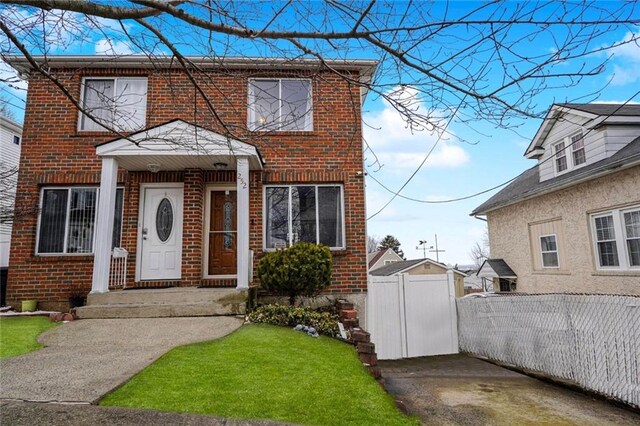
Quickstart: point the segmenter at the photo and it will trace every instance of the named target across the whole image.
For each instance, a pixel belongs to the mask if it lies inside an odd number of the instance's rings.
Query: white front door
[[[182,236],[183,187],[173,187],[149,187],[143,188],[143,203],[142,219],[140,231],[141,245],[140,280],[169,280],[181,278]]]

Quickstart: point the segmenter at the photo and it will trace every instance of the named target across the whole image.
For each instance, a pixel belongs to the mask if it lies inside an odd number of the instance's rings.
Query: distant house
[[[604,104],[554,104],[526,151],[525,156],[539,162],[472,212],[473,216],[485,216],[488,222],[492,260],[502,266],[496,267],[489,260],[479,272],[494,278],[495,287],[530,293],[551,292],[584,292],[640,295],[640,105]],[[508,271],[513,277],[502,276]]]
[[[446,274],[449,269],[446,265],[427,258],[426,259],[406,260],[397,261],[375,269],[376,270],[370,270],[369,274],[373,276],[389,276],[402,274],[417,275],[431,275]],[[464,278],[467,276],[463,272],[453,269],[454,275],[455,297],[462,297],[464,294]]]
[[[369,271],[375,270],[375,269],[397,262],[404,260],[397,253],[390,248],[383,248],[379,250],[368,254],[367,257],[368,263],[368,267]]]
[[[18,169],[22,139],[22,126],[4,117],[0,117],[0,273],[3,284],[5,283],[9,261],[13,211]],[[4,293],[1,301],[4,303]]]

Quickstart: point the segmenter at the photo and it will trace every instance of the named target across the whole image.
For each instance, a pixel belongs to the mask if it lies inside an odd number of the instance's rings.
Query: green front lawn
[[[36,340],[37,336],[44,332],[58,325],[49,321],[48,317],[38,316],[30,317],[4,317],[0,318],[0,358],[12,357],[36,350],[42,347]]]
[[[269,419],[307,424],[418,424],[398,411],[392,400],[366,371],[351,346],[327,337],[313,338],[291,329],[259,324],[245,325],[230,335],[218,340],[180,347],[172,350],[101,401],[101,405],[144,408],[168,411],[207,414],[233,418]]]

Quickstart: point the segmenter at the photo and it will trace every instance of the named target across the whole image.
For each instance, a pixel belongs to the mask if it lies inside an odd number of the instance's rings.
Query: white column
[[[97,216],[95,238],[95,245],[93,276],[91,293],[108,293],[110,259],[111,261],[111,250],[114,220],[115,203],[117,187],[118,162],[113,158],[102,158],[102,167]]]
[[[249,167],[248,158],[244,157],[238,157],[237,160],[237,289],[245,289],[249,287],[249,263],[250,259],[249,250]]]

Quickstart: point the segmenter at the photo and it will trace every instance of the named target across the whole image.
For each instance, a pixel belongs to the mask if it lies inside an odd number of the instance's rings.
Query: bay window
[[[248,123],[250,130],[267,131],[275,130],[286,131],[308,131],[313,130],[311,79],[249,79],[249,100]]]
[[[98,190],[94,187],[71,187],[67,188],[43,188],[42,193],[36,254],[88,254],[93,253],[95,226],[97,210]],[[116,196],[114,226],[112,241],[112,247],[118,247],[120,243],[122,227],[123,189],[117,189]]]
[[[105,127],[112,128],[121,131],[132,131],[139,130],[145,127],[146,121],[147,93],[147,77],[119,77],[117,78],[84,78],[82,86],[82,107],[98,121],[96,121],[81,112],[79,122],[78,129],[84,131],[106,131]]]
[[[265,188],[265,249],[283,248],[301,241],[325,245],[334,249],[344,248],[344,228],[343,195],[342,187],[338,185],[291,185],[289,186],[269,186]]]

